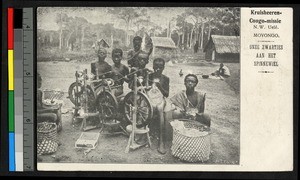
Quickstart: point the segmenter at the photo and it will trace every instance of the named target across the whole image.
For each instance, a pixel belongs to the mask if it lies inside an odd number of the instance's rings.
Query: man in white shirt
[[[217,70],[213,73],[211,75],[215,76],[220,77],[221,80],[225,80],[223,79],[226,78],[230,77],[230,72],[229,68],[222,63],[221,62],[219,69]]]

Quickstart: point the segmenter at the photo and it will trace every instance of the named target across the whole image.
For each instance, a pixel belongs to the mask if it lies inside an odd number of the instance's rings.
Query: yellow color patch
[[[9,90],[14,90],[14,61],[13,54],[13,50],[8,50],[8,85]]]

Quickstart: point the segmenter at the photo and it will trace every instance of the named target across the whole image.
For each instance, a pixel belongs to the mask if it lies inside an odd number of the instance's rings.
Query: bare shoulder
[[[129,69],[126,65],[122,64],[121,63],[121,67],[126,70],[130,70]]]
[[[90,65],[96,65],[98,61],[94,61],[90,63],[92,64]]]
[[[163,74],[162,73],[162,77],[167,80],[171,79],[167,76]]]
[[[204,97],[206,96],[206,93],[204,92],[195,91],[199,96]]]

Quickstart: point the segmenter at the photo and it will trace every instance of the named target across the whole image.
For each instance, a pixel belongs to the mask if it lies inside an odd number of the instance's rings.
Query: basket
[[[58,144],[57,135],[57,126],[55,123],[43,122],[37,124],[37,153],[40,155],[47,154],[51,154],[57,151]]]
[[[171,150],[173,156],[178,158],[184,161],[191,162],[204,162],[208,160],[210,155],[211,149],[211,136],[210,129],[206,127],[200,123],[196,121],[188,120],[180,120],[183,122],[184,128],[193,129],[195,130],[207,132],[207,133],[202,134],[198,134],[195,136],[189,136],[185,134],[181,131],[180,130],[173,127],[173,138]]]
[[[59,90],[56,90],[47,89],[43,90],[43,97],[44,95],[43,99],[45,100],[48,99],[52,100],[54,99],[61,100],[64,95],[64,92]]]

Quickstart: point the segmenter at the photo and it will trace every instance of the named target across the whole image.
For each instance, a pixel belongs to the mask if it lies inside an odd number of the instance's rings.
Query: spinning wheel
[[[137,92],[136,99],[137,105],[136,114],[137,112],[136,119],[136,127],[139,128],[144,127],[149,124],[151,119],[153,115],[153,108],[148,98],[145,94],[141,92]],[[125,117],[130,123],[134,123],[132,121],[134,102],[134,92],[130,92],[125,96],[124,101],[124,109]]]
[[[84,92],[84,88],[82,84],[77,82],[75,82],[71,84],[68,91],[70,101],[71,101],[75,106],[77,102],[77,106],[78,105],[82,104],[85,100],[85,96],[83,92]],[[90,86],[86,86],[87,93],[87,97],[88,101],[87,104],[89,109],[92,110],[94,106],[95,96],[93,91],[91,87]]]
[[[118,113],[119,109],[118,107],[118,103],[115,96],[109,91],[103,90],[97,97],[97,106],[100,117],[101,128],[100,132],[103,132],[105,128],[107,130],[106,134],[119,134],[121,133],[127,135],[127,133],[122,127],[120,124],[120,121],[116,120],[118,119]]]
[[[94,112],[96,111],[95,100],[96,99],[95,96],[93,89],[92,90],[91,86],[87,85],[86,88],[86,94],[87,98],[85,98],[85,94],[81,94],[80,99],[81,99],[80,102],[83,102],[87,100],[87,102],[84,102],[87,104],[88,112]]]
[[[83,86],[82,84],[77,82],[73,82],[70,86],[68,90],[68,95],[70,96],[68,96],[71,102],[75,105],[76,105],[76,101],[79,105],[81,103],[80,100],[80,98],[79,98],[83,93]]]
[[[107,91],[104,91],[100,93],[97,98],[97,107],[99,112],[105,120],[110,119],[114,119],[118,111],[118,104],[116,99],[114,95],[111,93]]]

